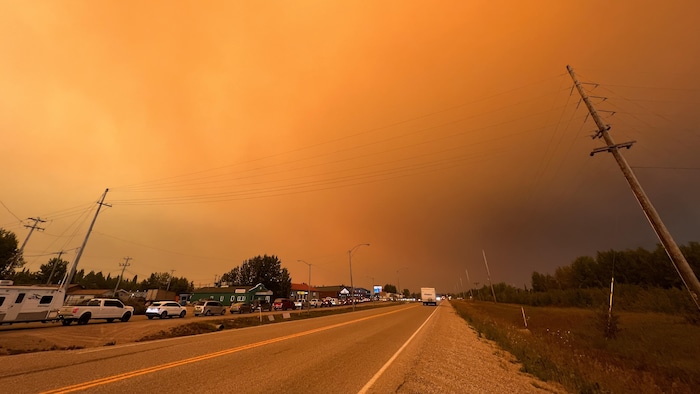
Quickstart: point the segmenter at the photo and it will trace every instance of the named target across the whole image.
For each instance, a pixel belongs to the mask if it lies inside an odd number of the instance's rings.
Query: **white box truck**
[[[435,288],[421,288],[421,300],[424,306],[425,305],[432,305],[436,306],[437,304],[437,300],[436,295]]]

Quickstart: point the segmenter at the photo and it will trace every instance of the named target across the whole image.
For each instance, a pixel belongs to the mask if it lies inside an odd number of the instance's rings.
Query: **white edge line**
[[[368,391],[394,361],[398,356],[407,346],[420,331],[428,322],[437,311],[437,307],[423,323],[411,336],[378,371],[358,392],[358,394],[364,394],[368,392]]]

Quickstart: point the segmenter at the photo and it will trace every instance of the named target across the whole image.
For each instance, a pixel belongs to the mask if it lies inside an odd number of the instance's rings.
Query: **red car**
[[[273,305],[273,309],[276,310],[286,310],[290,309],[292,310],[296,309],[294,302],[289,299],[285,298],[278,298],[274,300]]]

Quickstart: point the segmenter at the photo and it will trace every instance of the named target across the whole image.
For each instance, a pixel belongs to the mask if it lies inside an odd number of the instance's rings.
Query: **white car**
[[[310,299],[309,306],[315,308],[316,308],[320,307],[322,303],[321,300],[317,299],[312,299],[311,301]]]
[[[299,300],[295,300],[294,303],[296,309],[305,309],[309,307],[309,303],[305,302],[307,301]]]
[[[156,301],[148,306],[145,313],[148,319],[153,319],[154,317],[158,317],[162,319],[177,316],[184,319],[187,310],[178,303],[174,301]]]

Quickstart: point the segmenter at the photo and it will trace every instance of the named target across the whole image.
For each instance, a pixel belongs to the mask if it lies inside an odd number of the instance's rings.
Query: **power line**
[[[0,201],[0,203],[12,216],[16,218],[18,222],[22,223],[22,220],[9,209],[4,203],[5,202]]]

